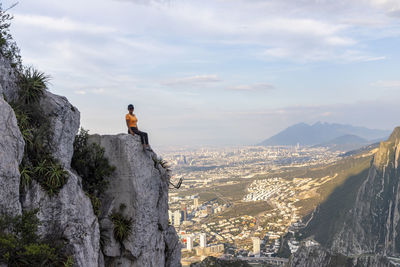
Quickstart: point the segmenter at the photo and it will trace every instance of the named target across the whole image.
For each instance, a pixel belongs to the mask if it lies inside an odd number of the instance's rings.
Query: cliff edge
[[[0,215],[17,216],[27,211],[38,210],[36,215],[39,221],[37,234],[42,238],[52,237],[50,239],[64,244],[63,253],[72,257],[74,266],[96,267],[105,266],[180,266],[180,247],[178,237],[173,227],[168,224],[168,184],[169,174],[158,163],[156,154],[143,151],[138,137],[125,134],[103,136],[95,135],[90,138],[90,142],[95,142],[104,147],[105,155],[116,168],[115,174],[108,178],[109,185],[102,201],[102,209],[100,215],[96,217],[91,200],[82,187],[82,179],[70,165],[74,150],[73,142],[80,126],[80,114],[77,108],[70,104],[66,98],[45,91],[38,103],[49,123],[45,128],[50,135],[45,144],[54,160],[66,174],[67,179],[56,192],[49,193],[39,181],[43,180],[38,174],[25,185],[21,178],[21,164],[28,145],[24,140],[27,133],[20,129],[15,110],[8,104],[18,102],[18,89],[17,76],[8,61],[0,56]],[[131,231],[127,239],[121,241],[115,239],[116,224],[111,218],[116,211],[131,219]],[[32,172],[41,173],[33,166]],[[3,262],[0,257],[0,266]]]

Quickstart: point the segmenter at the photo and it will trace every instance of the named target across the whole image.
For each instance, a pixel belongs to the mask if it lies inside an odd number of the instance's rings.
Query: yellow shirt
[[[136,127],[137,129],[137,122],[138,120],[136,116],[135,115],[135,114],[130,115],[129,112],[126,116],[126,120],[128,121],[129,128],[132,127]]]

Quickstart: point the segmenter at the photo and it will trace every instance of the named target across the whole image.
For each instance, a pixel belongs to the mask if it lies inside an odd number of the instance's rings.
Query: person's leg
[[[131,128],[135,134],[136,134],[140,135],[141,141],[142,144],[147,146],[148,144],[148,137],[147,133],[141,131],[134,127],[131,127]]]
[[[142,132],[144,139],[145,144],[148,145],[149,145],[148,138],[148,134],[146,132]]]
[[[135,127],[131,127],[131,129],[134,133],[139,135],[141,139],[141,143],[144,144],[144,138],[139,130]]]

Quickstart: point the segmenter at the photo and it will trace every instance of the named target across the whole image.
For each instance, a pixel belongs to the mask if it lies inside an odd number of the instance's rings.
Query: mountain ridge
[[[261,142],[257,145],[268,146],[288,146],[292,145],[293,146],[298,144],[308,146],[322,144],[344,135],[355,135],[366,140],[381,139],[384,137],[389,136],[390,131],[385,130],[373,129],[345,124],[332,123],[318,122],[311,125],[303,122],[288,127],[280,132]]]

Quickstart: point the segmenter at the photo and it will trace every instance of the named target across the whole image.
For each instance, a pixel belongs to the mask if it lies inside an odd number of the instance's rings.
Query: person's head
[[[134,108],[135,107],[131,104],[128,105],[128,110],[129,112],[133,112]]]

